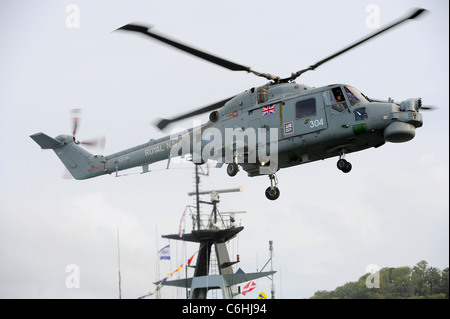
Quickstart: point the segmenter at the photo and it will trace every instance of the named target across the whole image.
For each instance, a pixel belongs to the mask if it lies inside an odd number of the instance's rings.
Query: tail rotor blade
[[[99,148],[99,149],[103,149],[105,147],[106,139],[104,136],[96,138],[86,140],[82,141],[81,142],[76,139],[76,135],[78,131],[82,110],[79,108],[75,108],[70,110],[72,121],[72,133],[74,141],[76,144],[80,144],[85,146]]]
[[[93,139],[85,140],[81,142],[81,144],[87,146],[96,148],[100,149],[104,149],[106,143],[106,139],[104,136]]]
[[[71,110],[72,118],[72,134],[75,138],[79,124],[80,119],[81,109],[77,108]]]

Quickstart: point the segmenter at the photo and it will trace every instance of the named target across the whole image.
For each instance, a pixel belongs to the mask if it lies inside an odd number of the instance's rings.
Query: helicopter
[[[407,142],[414,138],[416,128],[423,126],[423,118],[420,110],[433,109],[423,105],[421,98],[411,98],[401,102],[372,100],[352,86],[345,84],[333,84],[316,88],[294,82],[303,73],[314,70],[323,64],[383,33],[423,14],[426,9],[414,9],[411,13],[312,65],[285,78],[253,70],[249,67],[230,61],[194,48],[155,32],[149,27],[133,23],[125,25],[116,30],[132,32],[143,35],[232,71],[244,71],[269,80],[267,84],[249,89],[236,95],[176,117],[159,121],[157,125],[161,130],[174,122],[209,112],[209,120],[204,124],[132,147],[107,156],[92,154],[80,146],[80,142],[75,137],[75,127],[72,135],[63,134],[53,138],[41,132],[29,136],[43,149],[52,149],[76,180],[81,180],[114,173],[135,167],[142,167],[142,173],[148,173],[150,164],[165,160],[170,164],[170,159],[179,156],[190,155],[194,164],[202,164],[209,160],[217,160],[217,167],[227,164],[227,174],[234,177],[241,167],[250,176],[267,175],[271,185],[264,191],[268,200],[276,200],[280,195],[276,173],[280,169],[338,156],[337,169],[349,174],[353,166],[346,158],[347,154],[371,148],[378,148],[387,142],[398,143]]]

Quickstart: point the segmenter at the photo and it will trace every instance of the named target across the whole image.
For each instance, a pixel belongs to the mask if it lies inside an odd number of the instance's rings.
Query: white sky
[[[156,30],[199,48],[260,71],[284,76],[308,66],[373,31],[366,24],[368,1],[17,1],[0,1],[0,165],[0,298],[118,298],[116,231],[120,229],[122,292],[123,298],[137,298],[154,289],[157,259],[156,252],[168,242],[160,234],[177,233],[179,221],[185,206],[194,202],[186,193],[193,188],[193,171],[190,167],[117,178],[109,175],[85,181],[62,179],[63,165],[52,151],[41,151],[29,135],[41,131],[51,136],[71,133],[70,108],[83,108],[79,139],[107,135],[105,155],[166,135],[151,125],[156,119],[186,112],[267,82],[244,72],[232,72],[131,33],[112,31],[127,23],[136,21],[154,25]],[[296,81],[317,87],[333,83],[349,83],[370,97],[400,101],[410,97],[422,97],[424,104],[438,106],[437,111],[424,113],[424,126],[417,130],[415,139],[405,144],[386,144],[382,148],[347,155],[354,167],[349,175],[337,171],[336,158],[286,169],[277,173],[281,195],[277,201],[268,201],[263,194],[270,181],[265,177],[248,178],[244,171],[230,179],[224,168],[212,170],[210,176],[202,179],[201,189],[243,187],[244,193],[222,195],[220,211],[246,210],[247,214],[240,217],[245,228],[236,242],[230,244],[230,252],[240,254],[240,266],[246,273],[261,268],[269,257],[268,240],[274,240],[276,297],[308,298],[318,290],[330,290],[349,281],[357,280],[370,264],[386,267],[413,266],[422,259],[441,269],[449,264],[448,112],[449,90],[448,1],[422,1],[377,1],[381,26],[403,16],[415,6],[431,10],[428,14],[303,75]],[[66,27],[66,8],[71,2],[79,6],[81,28],[73,29]],[[66,288],[66,266],[76,264],[80,271],[80,288]],[[178,250],[177,260],[161,263],[160,278],[181,264],[182,245],[171,242],[173,251]],[[255,298],[261,289],[270,294],[269,281],[265,278],[248,298]],[[169,288],[163,288],[163,298],[184,297]],[[195,244],[187,244],[187,256],[198,250]],[[153,168],[164,168],[167,163],[161,163]],[[137,168],[124,173],[138,173]]]

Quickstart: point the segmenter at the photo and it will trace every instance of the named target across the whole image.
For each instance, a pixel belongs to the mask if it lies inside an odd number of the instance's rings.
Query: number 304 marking
[[[320,119],[312,120],[309,122],[309,126],[310,128],[314,128],[319,126],[323,126],[324,124],[323,118]]]

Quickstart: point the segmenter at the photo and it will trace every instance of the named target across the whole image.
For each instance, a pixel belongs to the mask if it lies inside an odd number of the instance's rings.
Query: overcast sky
[[[106,135],[107,141],[102,154],[107,155],[168,134],[173,126],[163,133],[153,126],[155,119],[174,115],[221,100],[250,88],[265,84],[266,80],[241,72],[232,72],[131,33],[112,31],[125,24],[135,21],[153,25],[157,31],[256,70],[285,76],[308,66],[375,30],[369,18],[374,3],[381,26],[403,16],[416,6],[428,9],[428,14],[372,41],[300,77],[296,82],[318,87],[334,83],[348,83],[372,98],[401,100],[421,96],[424,104],[438,107],[434,112],[423,112],[424,124],[411,142],[400,144],[386,143],[383,147],[347,155],[354,168],[348,175],[336,169],[336,158],[281,170],[277,173],[281,195],[277,201],[268,201],[263,194],[270,181],[267,177],[250,178],[242,171],[232,179],[224,169],[211,169],[209,177],[202,178],[201,189],[243,187],[243,193],[221,195],[221,211],[246,210],[239,218],[246,229],[229,246],[233,259],[240,254],[240,267],[247,273],[261,268],[269,257],[268,240],[274,240],[275,289],[277,298],[308,298],[318,290],[331,290],[349,281],[356,281],[371,264],[383,267],[413,266],[422,259],[441,270],[449,265],[449,124],[449,14],[448,1],[233,1],[1,1],[0,5],[0,298],[118,298],[117,228],[120,232],[122,298],[137,298],[154,289],[157,278],[157,251],[168,243],[161,235],[178,232],[178,224],[186,205],[195,202],[186,193],[194,188],[192,165],[174,163],[173,169],[165,171],[166,162],[151,166],[155,171],[140,176],[139,169],[125,171],[129,176],[117,178],[108,175],[85,181],[63,179],[64,167],[52,151],[42,149],[28,136],[39,131],[54,136],[71,133],[70,108],[81,108],[83,112],[78,134],[80,139]],[[171,240],[173,260],[160,262],[160,279],[183,263],[184,248],[189,258],[199,247],[193,244],[182,245]],[[247,298],[255,298],[260,291],[270,294],[270,281],[260,278],[257,289]],[[79,288],[69,288],[66,279],[79,269]],[[185,296],[170,288],[163,288],[162,297],[169,298]],[[79,21],[72,19],[73,8],[79,9]],[[179,125],[192,125],[191,119]]]

